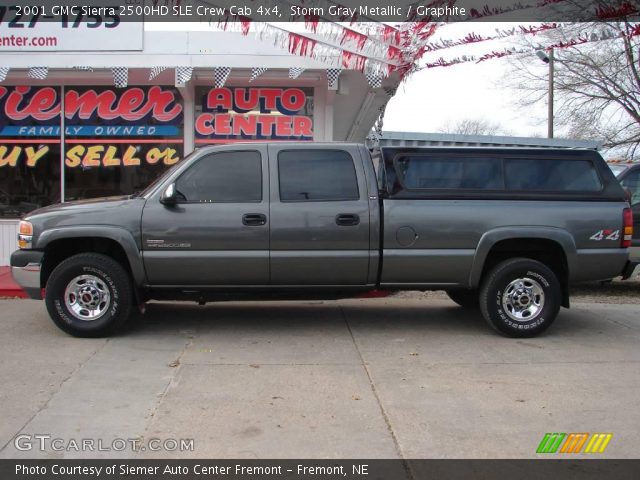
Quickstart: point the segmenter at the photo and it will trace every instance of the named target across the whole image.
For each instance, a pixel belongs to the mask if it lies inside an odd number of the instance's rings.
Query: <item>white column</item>
[[[195,148],[195,83],[192,78],[185,87],[179,89],[183,99],[183,121],[184,131],[183,135],[184,139],[184,154],[185,156],[191,153]]]

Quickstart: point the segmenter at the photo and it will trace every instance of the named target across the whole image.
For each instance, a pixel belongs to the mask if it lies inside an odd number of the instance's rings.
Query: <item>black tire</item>
[[[476,290],[447,290],[446,292],[449,298],[454,302],[460,306],[467,309],[475,309],[479,308],[479,292]]]
[[[130,276],[120,263],[105,255],[93,253],[81,253],[66,259],[53,270],[47,282],[45,299],[48,312],[53,321],[60,329],[73,336],[80,337],[101,337],[110,335],[122,327],[129,318],[133,301],[133,292]],[[103,312],[94,319],[88,319],[91,310],[82,308],[80,302],[68,302],[66,292],[68,286],[71,290],[71,282],[84,276],[88,278],[80,280],[89,295],[90,300],[93,293],[100,299],[97,310]],[[74,307],[80,311],[74,313],[68,306]],[[69,299],[76,298],[75,293],[71,293]],[[91,290],[91,284],[99,287]],[[99,296],[102,291],[106,297]],[[87,319],[81,319],[84,313]]]
[[[506,336],[519,338],[536,336],[548,328],[556,318],[560,308],[562,294],[560,284],[554,272],[545,265],[538,261],[526,258],[514,258],[502,262],[495,266],[484,279],[480,292],[480,307],[485,320],[497,331]],[[529,299],[529,306],[525,306]]]

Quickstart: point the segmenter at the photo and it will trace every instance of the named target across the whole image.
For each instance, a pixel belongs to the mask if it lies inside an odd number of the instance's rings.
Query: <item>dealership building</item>
[[[326,46],[320,51],[321,32],[299,35],[264,30],[248,34],[239,23],[225,31],[202,26],[187,30],[168,30],[140,23],[121,23],[115,33],[104,29],[55,32],[59,25],[38,23],[38,35],[28,29],[23,41],[4,23],[0,25],[0,36],[3,40],[0,57],[0,265],[6,265],[15,246],[18,218],[31,210],[54,203],[110,195],[131,194],[141,189],[160,173],[200,146],[241,141],[364,141],[400,81],[398,73],[380,75],[380,63],[355,52],[375,54],[374,47],[394,43],[370,32],[366,46],[357,39],[333,41],[343,50]],[[320,54],[307,55],[311,44]]]
[[[55,203],[104,196],[132,194],[148,185],[155,177],[200,146],[234,142],[281,141],[341,141],[364,142],[377,122],[401,81],[401,71],[415,62],[415,54],[430,36],[420,31],[428,26],[416,24],[398,28],[375,22],[348,24],[300,22],[288,30],[265,23],[193,24],[187,30],[179,26],[122,22],[115,28],[89,28],[88,23],[39,22],[32,28],[15,20],[0,22],[0,266],[8,264],[10,253],[16,249],[18,218],[34,209]],[[594,144],[558,140],[451,136],[387,131],[383,136],[380,145],[514,145],[597,148]]]

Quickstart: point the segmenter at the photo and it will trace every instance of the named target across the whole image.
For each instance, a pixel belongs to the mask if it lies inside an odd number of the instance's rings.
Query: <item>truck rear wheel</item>
[[[470,309],[474,309],[479,307],[479,292],[476,290],[447,290],[446,292],[449,298],[461,307]]]
[[[117,262],[106,255],[90,253],[82,253],[66,259],[55,268],[47,281],[45,301],[49,315],[57,326],[68,334],[78,337],[101,337],[113,333],[125,323],[129,317],[133,300],[131,280],[125,269]]]
[[[555,274],[545,265],[538,261],[526,258],[513,258],[500,263],[489,272],[482,285],[480,292],[480,307],[485,320],[496,330],[502,334],[511,337],[533,337],[547,329],[554,321],[558,313],[561,302],[561,286]]]

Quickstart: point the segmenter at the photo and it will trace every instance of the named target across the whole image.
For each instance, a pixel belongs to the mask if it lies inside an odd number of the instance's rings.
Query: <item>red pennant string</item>
[[[635,14],[639,13],[638,7],[634,6],[629,2],[624,2],[623,4],[617,7],[615,6],[599,6],[596,10],[596,14],[599,19],[604,20],[618,18]]]
[[[316,33],[317,29],[318,23],[320,19],[319,15],[305,15],[305,24],[309,30],[310,29],[313,33]]]
[[[401,38],[400,31],[388,25],[384,25],[382,33],[383,38],[385,42],[392,42],[397,45],[401,43]]]
[[[389,46],[387,50],[387,59],[390,61],[401,60],[403,55],[401,50],[393,46]]]
[[[433,62],[427,63],[424,68],[447,67],[463,63],[473,62],[478,63],[488,60],[507,56],[519,53],[531,53],[535,50],[523,50],[516,48],[508,48],[500,51],[493,51],[485,54],[480,57],[470,56],[464,56],[446,60],[443,57]],[[573,47],[579,45],[603,40],[592,40],[589,34],[584,33],[576,38],[565,41],[561,41],[551,45],[546,46],[545,49],[557,49]],[[629,38],[640,35],[640,24],[634,26],[627,32],[622,34],[621,36]]]
[[[314,50],[317,42],[316,41],[291,32],[289,32],[289,53],[304,56],[312,56]]]
[[[470,18],[476,19],[488,16],[499,15],[516,11],[526,9],[539,8],[554,4],[560,3],[567,0],[542,0],[536,3],[530,4],[517,3],[507,7],[491,7],[487,5],[484,6],[480,9],[471,9],[469,13]]]
[[[366,57],[347,51],[342,51],[342,64],[344,68],[349,68],[361,71],[365,71],[364,70],[366,59]],[[355,61],[354,65],[351,61]]]
[[[427,53],[472,43],[477,43],[499,39],[518,34],[529,34],[534,35],[549,30],[559,28],[561,24],[552,23],[550,24],[543,24],[539,26],[529,26],[531,27],[521,26],[507,30],[498,31],[500,32],[496,35],[492,36],[483,36],[472,32],[462,39],[454,40],[441,40],[436,43],[430,43],[425,45]]]
[[[368,38],[367,36],[361,33],[348,29],[344,29],[340,44],[344,46],[344,43],[348,41],[352,41],[356,42],[358,49],[362,50]]]
[[[237,20],[240,21],[242,28],[242,35],[246,36],[249,32],[250,27],[251,23],[252,20],[248,17],[244,16],[237,16]]]

